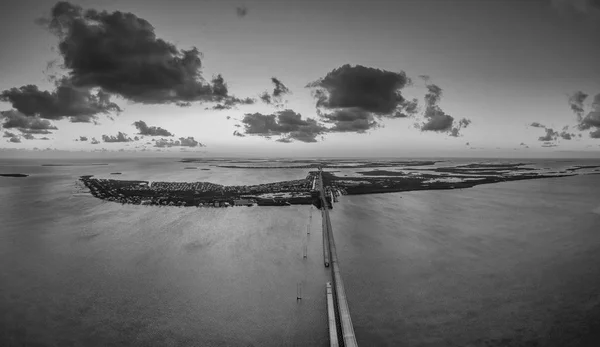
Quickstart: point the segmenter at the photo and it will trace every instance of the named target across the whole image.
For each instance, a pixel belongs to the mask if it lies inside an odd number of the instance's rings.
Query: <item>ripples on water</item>
[[[134,161],[120,161],[106,166],[42,167],[31,161],[2,161],[0,170],[32,174],[27,178],[0,178],[0,313],[0,346],[24,345],[255,346],[328,345],[324,288],[329,275],[322,265],[320,215],[314,210],[310,236],[306,239],[309,206],[209,209],[119,205],[73,194],[76,177],[84,174],[107,175],[122,171],[118,179],[177,180],[206,180],[222,184],[252,184],[305,177],[308,170],[230,170],[207,166],[211,171],[182,169],[189,164],[147,159]],[[331,213],[340,263],[359,344],[363,346],[600,346],[600,267],[600,175],[501,183],[451,191],[430,191],[342,197]],[[303,301],[296,303],[296,283],[303,282]],[[303,243],[308,243],[308,259],[302,259]],[[542,162],[547,167],[578,163]]]

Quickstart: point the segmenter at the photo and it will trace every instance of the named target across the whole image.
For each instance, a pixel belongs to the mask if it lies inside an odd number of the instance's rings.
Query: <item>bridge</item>
[[[323,231],[324,265],[332,270],[333,287],[327,282],[327,295],[330,338],[330,346],[338,346],[338,340],[341,336],[342,347],[356,347],[357,343],[351,318],[344,287],[343,281],[341,276],[329,213],[329,209],[326,200],[326,195],[323,183],[322,171],[319,167],[318,183],[318,187],[320,194]]]

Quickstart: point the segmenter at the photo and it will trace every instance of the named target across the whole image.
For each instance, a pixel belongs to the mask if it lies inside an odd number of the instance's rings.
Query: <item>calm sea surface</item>
[[[322,266],[321,220],[319,211],[306,206],[211,209],[121,205],[85,196],[75,184],[78,176],[88,174],[111,178],[176,181],[209,181],[222,184],[250,184],[304,178],[309,169],[224,169],[202,164],[179,163],[176,159],[111,160],[106,166],[84,166],[108,160],[68,160],[81,166],[41,167],[41,163],[58,163],[50,160],[0,160],[0,173],[27,173],[27,178],[0,178],[0,346],[328,346],[325,282],[330,281],[330,271]],[[331,212],[339,259],[359,346],[600,346],[600,174],[483,185],[463,190],[414,192],[342,197]],[[536,166],[557,169],[568,166],[598,164],[592,161],[553,161],[536,161]],[[296,301],[297,283],[301,283],[302,301]],[[186,170],[187,165],[211,170]],[[303,245],[307,244],[308,256],[303,260]]]

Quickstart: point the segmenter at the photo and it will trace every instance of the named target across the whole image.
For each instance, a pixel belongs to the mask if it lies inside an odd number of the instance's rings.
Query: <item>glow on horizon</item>
[[[79,1],[84,8],[129,11],[149,21],[155,28],[157,36],[184,48],[197,46],[204,54],[202,75],[206,78],[222,72],[233,95],[256,97],[260,92],[272,88],[270,77],[277,76],[292,90],[286,106],[306,117],[317,118],[314,101],[305,85],[347,62],[392,71],[405,71],[416,83],[402,91],[408,97],[424,97],[424,87],[417,75],[427,75],[444,90],[440,106],[455,118],[469,117],[473,123],[456,139],[445,134],[421,132],[412,127],[413,119],[390,119],[383,123],[385,127],[362,134],[328,134],[316,143],[282,143],[251,136],[233,137],[234,125],[246,113],[273,113],[277,109],[261,103],[227,111],[204,110],[209,104],[197,104],[184,108],[168,105],[143,105],[116,98],[123,111],[112,120],[102,116],[99,125],[54,121],[59,129],[46,140],[24,140],[20,143],[1,142],[4,148],[48,148],[90,151],[103,148],[112,151],[147,148],[140,155],[175,155],[193,153],[176,150],[157,152],[145,139],[137,143],[101,143],[97,145],[73,140],[81,136],[100,138],[120,131],[135,136],[134,121],[143,120],[149,125],[162,127],[181,137],[191,136],[208,147],[194,149],[203,155],[221,156],[347,156],[430,157],[434,156],[487,157],[553,157],[564,155],[588,156],[600,153],[599,140],[589,138],[587,132],[571,141],[559,140],[556,147],[544,148],[538,138],[544,134],[543,129],[527,127],[534,120],[558,130],[567,125],[574,125],[575,117],[567,105],[568,94],[578,90],[600,94],[600,51],[594,43],[600,41],[600,30],[590,30],[590,23],[556,10],[549,1],[482,4],[458,1],[434,2],[426,0],[415,2],[350,1],[341,9],[330,3],[290,2],[245,1],[249,13],[242,18],[237,18],[234,3],[175,1],[167,16],[162,2],[127,0],[118,2]],[[0,25],[16,34],[2,39],[4,44],[20,48],[7,51],[0,60],[4,67],[0,90],[31,83],[38,84],[42,89],[51,87],[41,72],[48,60],[58,58],[50,49],[57,42],[56,38],[33,24],[33,20],[49,10],[53,3],[38,0],[35,6],[20,4],[11,10],[11,18]],[[10,104],[0,102],[1,110],[10,109]],[[13,152],[0,150],[0,157]],[[582,52],[575,56],[564,52]],[[429,6],[439,7],[433,13]]]

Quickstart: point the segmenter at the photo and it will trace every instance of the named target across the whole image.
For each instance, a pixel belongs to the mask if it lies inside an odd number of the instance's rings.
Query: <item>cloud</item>
[[[430,80],[430,76],[428,75],[419,75],[418,77],[424,81],[424,82],[428,83]]]
[[[275,87],[270,95],[268,91],[263,92],[259,97],[264,103],[269,104],[274,104],[279,107],[283,105],[282,98],[283,96],[292,93],[277,77],[271,77],[271,81]]]
[[[596,139],[600,139],[600,128],[599,128],[594,131],[590,132],[590,137]]]
[[[41,140],[51,140],[47,137],[43,137],[41,138],[39,139]]]
[[[227,89],[220,74],[209,83],[205,82],[201,74],[201,54],[195,46],[187,50],[178,48],[173,44],[157,37],[151,24],[146,20],[131,13],[118,11],[110,12],[91,9],[85,10],[81,7],[67,2],[57,2],[52,9],[50,17],[37,22],[44,25],[59,38],[58,50],[63,60],[63,67],[69,71],[69,82],[76,87],[100,87],[105,93],[116,94],[131,101],[149,104],[155,104],[215,100],[227,95]]]
[[[110,96],[100,90],[94,94],[89,88],[75,87],[68,80],[63,78],[56,83],[56,88],[53,92],[46,91],[42,91],[35,85],[27,85],[17,88],[16,87],[2,91],[0,95],[0,100],[11,104],[13,108],[25,115],[30,117],[37,116],[40,118],[54,120],[60,120],[64,118],[69,118],[71,122],[90,122],[95,119],[97,114],[107,114],[111,112],[120,112],[121,110],[118,105],[110,101]]]
[[[234,137],[235,136],[240,137],[245,137],[245,135],[236,130],[233,132]]]
[[[566,132],[568,131],[562,130],[564,131],[561,131],[559,135],[560,135],[561,138],[566,140],[570,140],[577,135],[570,133]]]
[[[165,129],[161,128],[162,127],[151,126],[149,127],[144,121],[140,120],[133,123],[137,130],[139,135],[156,136],[174,136],[174,135]]]
[[[569,100],[569,104],[571,108],[576,115],[578,124],[577,123],[577,127],[580,131],[592,129],[593,128],[600,129],[600,93],[596,95],[592,101],[591,105],[590,110],[585,117],[583,116],[585,113],[585,108],[583,102],[587,99],[588,95],[580,91],[574,94]],[[599,2],[600,3],[600,0],[596,0]]]
[[[544,142],[542,145],[542,147],[556,147],[557,145],[553,143],[549,142]]]
[[[94,136],[91,141],[91,144],[100,144],[100,140],[99,142]]]
[[[559,135],[559,133],[555,131],[551,128],[545,128],[546,133],[547,134],[538,138],[539,141],[552,141],[556,140]]]
[[[18,137],[18,135],[8,131],[4,131],[3,137],[5,138]]]
[[[53,133],[48,130],[42,129],[31,129],[19,128],[20,131],[25,134],[25,133],[30,134],[51,134]]]
[[[410,84],[410,80],[403,71],[394,72],[357,65],[353,66],[347,64],[328,72],[326,76],[308,84],[306,88],[311,88],[313,97],[316,101],[317,112],[323,121],[329,123],[334,122],[334,126],[327,131],[334,132],[363,132],[379,126],[378,120],[385,118],[410,118],[419,112],[418,99],[406,100],[401,93],[402,89]],[[415,123],[415,128],[426,131],[450,132],[454,136],[458,136],[460,129],[466,127],[469,121],[454,124],[454,118],[446,113],[437,105],[442,95],[442,89],[436,85],[430,84],[426,86],[428,90],[425,100],[427,106],[423,114],[425,119],[423,124]],[[429,76],[420,76],[427,81]]]
[[[421,125],[420,129],[423,131],[428,131],[445,132],[451,130],[454,119],[453,117],[447,114],[436,105],[432,106],[428,106],[425,111],[424,115],[427,121]]]
[[[438,86],[434,84],[428,84],[427,87],[428,91],[425,96],[425,100],[426,104],[428,107],[432,106],[436,106],[441,99],[442,93],[442,89]]]
[[[3,127],[7,129],[16,128],[23,132],[29,133],[39,131],[46,131],[46,133],[50,133],[49,129],[50,130],[57,130],[57,128],[50,123],[50,121],[36,117],[38,116],[29,117],[20,112],[16,110],[10,110],[6,111],[0,111],[0,119],[4,119]]]
[[[328,129],[321,125],[314,119],[310,118],[302,119],[300,114],[288,109],[280,111],[275,114],[262,114],[260,113],[246,114],[242,120],[245,127],[245,134],[265,137],[269,137],[275,135],[281,135],[282,138],[293,139],[304,142],[316,142],[316,137],[326,132]]]
[[[380,126],[374,119],[372,114],[359,108],[348,108],[337,110],[331,113],[321,113],[320,115],[324,122],[329,123],[333,123],[333,127],[326,130],[329,132],[351,132],[364,133],[369,130],[376,128]]]
[[[427,92],[424,98],[426,107],[423,114],[425,120],[422,124],[416,123],[414,126],[422,131],[447,132],[451,136],[456,137],[460,137],[460,130],[469,126],[471,122],[469,119],[463,118],[456,123],[454,117],[446,113],[439,107],[438,103],[440,102],[443,92],[442,88],[433,84],[426,84]]]
[[[245,6],[241,6],[236,8],[236,12],[237,16],[241,18],[246,16],[248,12],[248,10]]]
[[[205,147],[205,145],[195,140],[194,137],[189,137],[185,138],[180,136],[179,140],[167,139],[162,138],[155,141],[154,147],[162,148],[179,147]]]
[[[36,138],[31,134],[25,134],[24,133],[23,138],[27,140],[32,140]]]
[[[460,130],[467,127],[471,124],[471,120],[464,118],[463,118],[457,122],[459,123],[453,127],[450,132],[450,136],[457,137],[461,136],[460,135]]]
[[[283,95],[291,93],[290,92],[290,91],[280,80],[275,77],[272,77],[271,80],[272,82],[275,86],[272,95],[275,97],[279,97]]]
[[[263,102],[267,104],[271,104],[272,100],[272,98],[270,94],[266,91],[259,96],[259,97]]]
[[[21,141],[19,137],[13,136],[15,137],[11,137],[8,141],[14,143],[21,143]]]
[[[532,123],[528,126],[539,128],[546,128],[545,126],[537,122],[534,122]]]
[[[392,116],[404,99],[399,91],[406,86],[408,79],[404,72],[394,72],[357,65],[353,66],[346,64],[329,72],[325,77],[308,84],[306,88],[312,88],[314,97],[317,101],[317,107],[322,107],[326,109],[349,108],[355,108],[380,115]]]
[[[600,128],[600,109],[596,110],[598,111],[592,111],[590,112],[583,118],[578,126],[579,130],[588,130],[593,127],[598,128]]]
[[[80,136],[79,139],[81,141],[88,141],[88,138],[85,136]]]
[[[124,142],[129,142],[134,141],[130,138],[126,136],[128,135],[122,132],[118,132],[117,136],[102,135],[102,138],[103,142],[109,143]]]
[[[226,110],[234,108],[237,105],[248,105],[253,104],[257,101],[255,99],[247,97],[248,98],[242,98],[242,99],[235,97],[227,97],[221,104],[217,104],[212,107],[209,107],[205,108],[206,110],[210,109],[215,110]]]
[[[569,99],[569,105],[571,109],[577,116],[578,121],[581,121],[583,117],[584,107],[583,102],[584,104],[584,102],[588,96],[588,94],[586,94],[581,91],[576,91]]]

